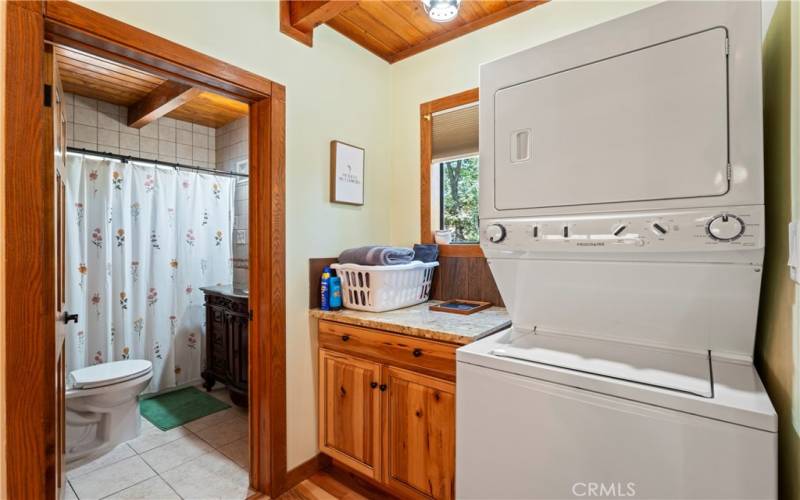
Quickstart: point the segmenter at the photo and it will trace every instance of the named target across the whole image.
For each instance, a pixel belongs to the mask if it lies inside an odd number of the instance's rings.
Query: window
[[[477,154],[465,157],[439,162],[439,205],[440,209],[439,218],[439,228],[453,230],[453,243],[477,243],[479,239],[478,198],[478,178],[479,162]]]

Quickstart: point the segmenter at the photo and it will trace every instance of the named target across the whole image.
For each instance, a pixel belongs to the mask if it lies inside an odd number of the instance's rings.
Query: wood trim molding
[[[448,245],[439,245],[439,255],[443,257],[483,257],[485,256],[478,244],[450,244]]]
[[[47,175],[45,143],[43,114],[35,112],[43,105],[42,63],[46,39],[156,74],[170,80],[234,97],[250,104],[250,169],[252,178],[250,195],[251,225],[251,306],[254,312],[251,326],[250,379],[251,484],[257,491],[275,498],[283,492],[287,483],[286,455],[285,306],[285,87],[276,83],[68,1],[12,2],[1,5],[6,11],[5,159],[4,222],[8,232],[3,242],[6,259],[5,289],[16,291],[5,296],[5,332],[15,331],[20,324],[26,324],[27,335],[6,335],[5,395],[7,444],[0,462],[7,472],[7,489],[0,497],[17,498],[54,498],[53,483],[45,478],[54,450],[47,431],[54,418],[47,394],[55,379],[46,373],[45,364],[55,348],[51,286],[53,271],[47,249],[52,235],[45,230],[52,222],[53,212],[48,210]]]
[[[201,89],[189,86],[182,83],[167,80],[134,104],[128,107],[128,127],[140,128],[154,121],[181,106],[203,92]]]
[[[420,104],[420,159],[421,163],[420,176],[420,192],[421,208],[420,217],[421,243],[434,243],[432,228],[433,224],[431,209],[431,173],[432,151],[432,114],[438,112],[479,101],[479,88],[474,88]]]
[[[547,2],[548,0],[525,0],[513,4],[501,10],[436,36],[429,38],[418,44],[396,53],[386,59],[389,63],[394,63],[412,56],[454,39],[518,14]]]
[[[329,456],[319,453],[296,467],[288,471],[285,486],[287,491],[309,478],[318,472],[329,468],[332,464],[332,460]]]
[[[123,64],[127,64],[161,77],[218,92],[249,101],[261,99],[271,94],[272,82],[265,78],[104,15],[69,1],[47,0],[45,4],[45,25],[47,39],[97,54]]]
[[[50,263],[55,257],[45,255],[48,237],[52,240],[52,232],[48,231],[53,217],[46,213],[52,202],[48,198],[51,187],[45,155],[43,99],[44,30],[40,3],[22,1],[10,1],[0,6],[6,10],[5,136],[4,236],[5,270],[5,369],[4,379],[6,402],[5,448],[6,456],[0,457],[0,466],[6,468],[7,491],[0,493],[3,498],[54,498],[54,481],[48,483],[46,470],[53,461],[52,432],[48,432],[47,422],[54,424],[50,395],[55,394],[54,378],[45,372],[55,348],[53,296],[50,292],[54,279]],[[26,335],[13,335],[22,324],[26,325]]]

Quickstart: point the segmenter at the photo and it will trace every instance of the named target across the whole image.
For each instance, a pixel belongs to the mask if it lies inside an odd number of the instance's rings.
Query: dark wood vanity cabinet
[[[201,288],[205,294],[206,320],[206,367],[202,374],[205,388],[210,391],[217,382],[225,384],[229,390],[231,399],[236,404],[245,408],[248,404],[248,339],[249,309],[247,296],[236,292],[229,286]]]

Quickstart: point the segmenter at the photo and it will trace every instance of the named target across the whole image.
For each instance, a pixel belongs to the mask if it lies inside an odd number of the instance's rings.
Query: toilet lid
[[[132,379],[151,371],[152,367],[152,362],[145,360],[125,360],[100,364],[75,370],[70,373],[70,384],[73,389],[87,389],[110,385]]]

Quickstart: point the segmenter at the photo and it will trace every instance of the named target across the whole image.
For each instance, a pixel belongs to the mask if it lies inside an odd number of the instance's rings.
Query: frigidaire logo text
[[[606,244],[603,242],[577,242],[577,246],[603,246]]]
[[[624,483],[618,482],[607,483],[597,482],[578,482],[572,485],[572,494],[577,497],[617,498],[628,497],[634,497],[636,494],[635,487],[635,483],[631,482]]]

